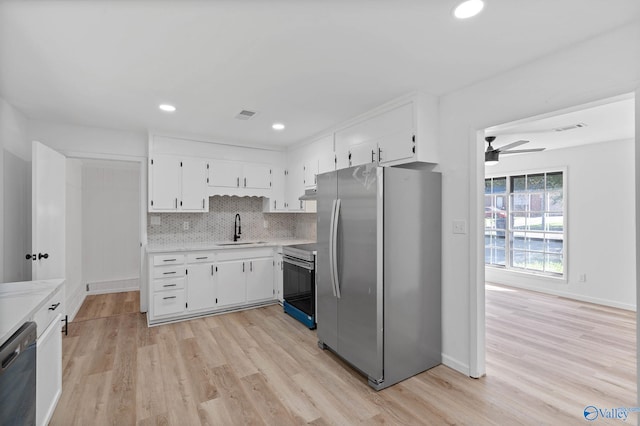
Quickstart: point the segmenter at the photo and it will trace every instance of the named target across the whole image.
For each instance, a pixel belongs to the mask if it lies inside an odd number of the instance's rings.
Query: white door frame
[[[139,187],[140,193],[139,206],[140,204],[139,216],[140,234],[139,238],[140,246],[140,280],[139,284],[140,288],[140,312],[147,312],[148,306],[147,288],[146,281],[146,256],[147,232],[147,157],[132,156],[111,154],[91,153],[72,151],[60,151],[68,158],[72,158],[81,160],[86,159],[109,160],[139,163],[140,167]]]

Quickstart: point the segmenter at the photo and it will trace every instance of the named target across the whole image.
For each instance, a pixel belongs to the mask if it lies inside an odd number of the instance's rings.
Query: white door
[[[37,257],[32,263],[32,280],[38,280],[60,278],[65,278],[65,262],[66,176],[66,157],[39,142],[34,141],[32,145],[32,248],[31,253]]]

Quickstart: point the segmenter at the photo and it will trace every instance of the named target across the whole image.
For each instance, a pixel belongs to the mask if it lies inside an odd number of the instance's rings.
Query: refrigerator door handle
[[[329,244],[329,265],[330,279],[332,287],[333,295],[335,297],[337,296],[336,291],[335,283],[334,264],[334,228],[335,214],[336,204],[337,200],[333,200],[330,223]]]
[[[338,232],[338,225],[340,214],[341,199],[337,199],[335,209],[335,218],[333,222],[333,263],[334,283],[336,295],[339,300],[341,297],[340,286],[338,270],[337,240]]]

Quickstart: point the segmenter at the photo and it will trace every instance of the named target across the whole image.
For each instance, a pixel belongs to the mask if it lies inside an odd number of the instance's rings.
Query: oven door
[[[315,277],[314,264],[300,259],[285,256],[283,260],[283,297],[286,302],[309,316],[313,316],[315,312]]]

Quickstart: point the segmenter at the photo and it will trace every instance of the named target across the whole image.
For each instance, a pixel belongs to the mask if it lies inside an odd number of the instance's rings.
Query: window
[[[485,179],[485,264],[499,266],[514,270],[521,270],[555,276],[563,276],[565,248],[564,241],[565,218],[564,211],[564,175],[562,171],[515,175],[489,178]]]

